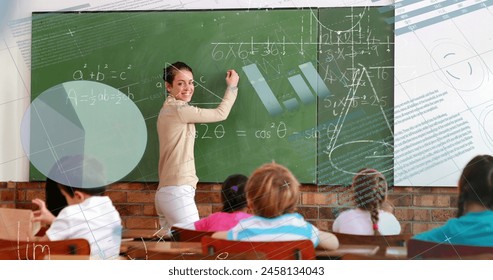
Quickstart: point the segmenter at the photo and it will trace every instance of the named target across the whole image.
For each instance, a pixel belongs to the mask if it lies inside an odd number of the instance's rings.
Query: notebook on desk
[[[4,208],[0,208],[0,239],[9,240],[16,240],[23,241],[32,240],[36,234],[40,229],[40,223],[32,221],[34,215],[32,210],[24,209]]]

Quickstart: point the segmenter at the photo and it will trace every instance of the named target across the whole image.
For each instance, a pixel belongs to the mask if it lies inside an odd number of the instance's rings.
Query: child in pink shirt
[[[178,227],[188,228],[200,231],[221,231],[228,230],[235,226],[240,220],[253,216],[247,212],[247,204],[244,189],[248,178],[244,175],[239,174],[235,174],[228,177],[223,183],[221,192],[221,196],[223,204],[223,208],[221,212],[217,212],[210,215],[197,221],[192,225],[187,226],[180,224],[174,225]]]

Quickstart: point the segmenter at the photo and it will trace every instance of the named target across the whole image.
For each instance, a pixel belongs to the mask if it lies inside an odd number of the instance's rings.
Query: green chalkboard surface
[[[384,21],[388,14],[384,17],[377,8],[350,8],[327,9],[320,10],[319,16],[320,24],[320,43],[319,72],[332,94],[318,103],[318,129],[321,133],[318,143],[318,184],[330,184],[334,182],[342,184],[350,184],[352,178],[357,171],[365,167],[377,169],[385,175],[390,185],[393,185],[393,125],[394,47],[393,26]]]
[[[349,182],[355,170],[364,165],[361,160],[371,159],[372,167],[392,173],[392,155],[393,55],[393,39],[392,26],[384,22],[376,7],[370,8],[358,8],[230,10],[51,13],[34,13],[32,25],[32,100],[54,86],[72,81],[91,81],[105,84],[119,90],[139,108],[147,130],[146,146],[142,157],[133,170],[123,177],[121,181],[157,182],[158,145],[156,129],[156,120],[165,97],[162,75],[163,68],[176,61],[184,61],[194,69],[195,93],[191,103],[200,107],[215,108],[224,94],[226,69],[235,68],[240,75],[239,96],[227,120],[217,123],[197,124],[195,155],[198,177],[201,182],[222,182],[228,175],[239,172],[249,174],[262,163],[273,161],[287,165],[302,183],[337,184]],[[43,175],[32,166],[30,176],[32,180],[45,179]],[[95,98],[95,102],[105,102],[104,93],[102,99]],[[128,152],[131,146],[120,152]]]
[[[240,172],[249,174],[259,165],[273,160],[289,167],[303,183],[316,183],[316,139],[309,139],[293,137],[316,125],[316,93],[305,84],[305,94],[313,96],[303,104],[288,79],[293,76],[297,77],[295,82],[303,86],[303,75],[300,64],[315,70],[317,53],[317,39],[318,31],[311,10],[259,10],[123,12],[60,13],[35,14],[33,18],[32,67],[32,99],[57,84],[75,80],[97,81],[118,89],[132,100],[141,111],[147,127],[148,138],[145,153],[136,168],[121,180],[140,181],[157,181],[158,146],[156,128],[157,116],[164,100],[165,92],[162,79],[163,68],[176,61],[184,61],[193,68],[196,85],[192,105],[209,108],[216,107],[225,91],[225,72],[233,67],[240,75],[239,96],[227,120],[219,123],[196,124],[197,131],[195,153],[198,176],[201,182],[221,182],[230,174]],[[33,169],[32,180],[43,177]]]

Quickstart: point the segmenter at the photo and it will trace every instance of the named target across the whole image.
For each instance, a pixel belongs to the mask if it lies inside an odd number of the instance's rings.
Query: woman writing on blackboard
[[[216,109],[204,109],[189,105],[194,92],[193,70],[188,65],[182,62],[175,62],[164,69],[164,79],[168,95],[158,116],[157,127],[160,151],[159,166],[159,185],[155,197],[155,204],[161,228],[166,230],[176,223],[192,223],[200,219],[194,198],[196,185],[198,181],[196,173],[194,157],[194,146],[196,130],[195,123],[207,123],[225,120],[228,116],[237,96],[237,88],[239,77],[235,70],[227,70],[226,79],[227,88],[222,101]]]

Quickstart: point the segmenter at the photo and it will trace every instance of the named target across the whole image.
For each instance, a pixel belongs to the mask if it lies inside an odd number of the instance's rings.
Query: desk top
[[[159,240],[168,239],[167,235],[163,230],[159,229],[124,229],[122,233],[122,239],[127,241],[128,240],[140,240],[142,239],[147,240],[154,239]]]
[[[168,253],[195,253],[199,254],[202,253],[202,248],[200,242],[176,242],[161,240],[157,241],[122,241],[121,246],[120,253],[123,254],[127,253],[131,248],[145,249],[150,251]]]
[[[407,259],[407,247],[399,247],[389,246],[391,247],[387,247],[386,250],[385,256],[388,258],[397,259]]]
[[[346,254],[372,255],[376,254],[379,248],[379,246],[375,245],[351,245],[341,244],[338,249],[334,250],[330,250],[318,249],[316,251],[316,256],[319,257],[340,257]]]
[[[175,242],[162,240],[156,241],[136,241],[122,241],[121,248],[121,254],[126,254],[129,250],[137,248],[155,252],[171,253],[176,254],[189,253],[198,254],[202,254],[202,247],[200,242]],[[316,249],[316,257],[340,257],[346,254],[375,255],[380,246],[372,245],[340,245],[338,249],[332,250]]]

